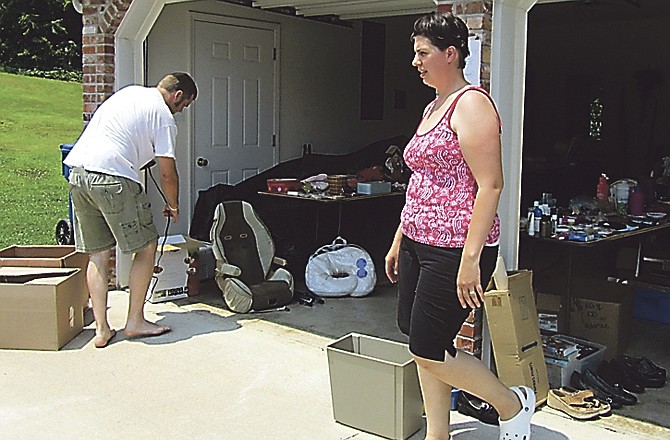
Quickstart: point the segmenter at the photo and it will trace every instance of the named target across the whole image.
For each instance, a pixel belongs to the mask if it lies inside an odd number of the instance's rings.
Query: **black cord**
[[[151,288],[149,290],[145,299],[145,303],[152,297],[156,286],[158,281],[158,274],[163,270],[160,266],[160,262],[163,256],[164,252],[165,245],[167,240],[171,218],[169,215],[166,219],[166,224],[162,242],[160,245],[158,258],[156,261],[154,268],[154,273],[152,276]],[[169,205],[167,198],[158,184],[151,171],[150,166],[147,170],[158,192],[164,201],[166,205],[170,206]]]

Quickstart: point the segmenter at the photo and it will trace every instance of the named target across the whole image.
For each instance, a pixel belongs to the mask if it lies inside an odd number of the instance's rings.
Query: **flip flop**
[[[547,399],[547,405],[552,408],[561,411],[578,420],[588,420],[600,416],[603,410],[598,400],[594,398],[593,394],[590,390],[576,391],[572,392],[563,388],[559,389],[550,389]]]
[[[99,349],[107,347],[112,340],[117,334],[116,330],[113,330],[112,328],[110,337],[102,344],[96,344],[94,341],[94,346]]]
[[[530,422],[535,409],[536,397],[534,391],[528,387],[524,386],[510,388],[518,397],[521,403],[522,408],[515,416],[507,420],[499,420],[500,432],[499,440],[530,440],[531,434]]]
[[[152,333],[142,333],[134,335],[126,335],[127,340],[128,339],[136,339],[154,337],[160,336],[165,334],[171,332],[171,328],[163,326],[162,325],[160,329],[158,332]]]

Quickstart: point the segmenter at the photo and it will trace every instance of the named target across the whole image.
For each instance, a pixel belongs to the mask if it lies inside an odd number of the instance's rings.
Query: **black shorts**
[[[398,324],[401,331],[410,337],[410,350],[415,356],[437,361],[445,361],[445,350],[452,356],[456,355],[454,340],[462,325],[472,309],[461,307],[456,290],[456,280],[463,248],[443,248],[422,244],[403,236],[400,247],[398,273]],[[480,261],[481,284],[485,290],[495,268],[498,253],[498,246],[483,248]]]

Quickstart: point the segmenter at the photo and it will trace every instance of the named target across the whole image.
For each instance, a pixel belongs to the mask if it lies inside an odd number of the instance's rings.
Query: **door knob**
[[[208,159],[207,159],[203,157],[199,157],[196,161],[197,166],[202,167],[206,167],[208,164]]]

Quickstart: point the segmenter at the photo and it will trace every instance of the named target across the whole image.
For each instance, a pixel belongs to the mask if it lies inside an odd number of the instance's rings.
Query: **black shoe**
[[[666,381],[666,370],[656,365],[646,357],[633,357],[624,355],[620,358],[621,362],[637,373],[641,378],[641,383],[646,387],[659,388],[664,386]]]
[[[623,402],[617,397],[591,385],[586,383],[584,376],[578,371],[573,371],[571,378],[571,386],[574,388],[584,390],[590,389],[598,400],[608,403],[612,409],[619,409],[623,407]]]
[[[599,367],[598,374],[604,381],[611,385],[619,385],[627,391],[634,393],[640,393],[644,392],[644,387],[638,374],[633,372],[622,363],[615,359],[610,361],[603,361]]]
[[[608,394],[619,399],[624,405],[633,405],[637,403],[637,396],[626,391],[619,385],[610,385],[589,369],[586,369],[583,373],[584,380],[592,389],[599,388],[603,393]]]
[[[486,424],[498,425],[499,416],[496,410],[488,403],[472,395],[461,390],[457,402],[457,409],[459,413],[473,417]]]

